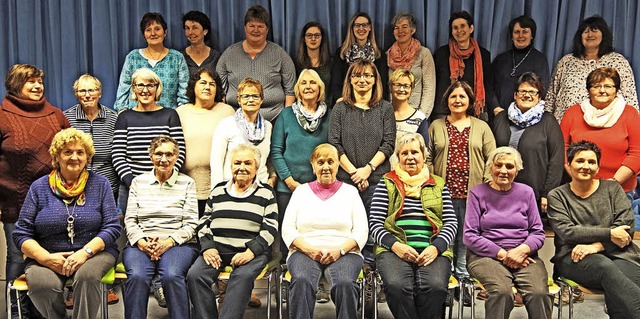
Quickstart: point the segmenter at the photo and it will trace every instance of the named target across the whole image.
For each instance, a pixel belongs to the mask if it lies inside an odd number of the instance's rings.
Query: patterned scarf
[[[311,189],[316,196],[322,200],[325,201],[330,198],[339,190],[343,183],[343,182],[337,180],[332,183],[328,185],[323,185],[316,180],[309,183]]]
[[[259,112],[258,114],[255,123],[249,123],[243,112],[241,108],[240,108],[235,112],[234,117],[236,123],[241,129],[243,131],[243,135],[246,141],[250,142],[255,145],[260,144],[264,140],[266,132],[265,129],[265,121]]]
[[[387,52],[387,63],[389,67],[393,70],[401,69],[410,70],[419,52],[421,47],[420,43],[416,38],[412,38],[408,48],[404,55],[402,53],[399,45],[397,41],[391,46]]]
[[[537,104],[530,109],[524,113],[516,106],[515,102],[511,103],[508,109],[508,113],[507,114],[510,121],[517,126],[521,128],[526,128],[533,125],[539,123],[541,119],[544,112],[545,102],[541,99]]]
[[[292,109],[299,125],[306,131],[310,133],[315,132],[321,123],[321,119],[325,114],[328,108],[324,102],[319,102],[316,110],[314,113],[310,113],[298,100],[292,104]]]
[[[476,98],[474,106],[474,113],[477,118],[484,111],[485,103],[485,90],[483,80],[484,79],[481,52],[478,43],[474,38],[469,38],[470,46],[468,50],[464,51],[460,50],[456,42],[452,39],[449,40],[450,58],[449,56],[450,78],[452,84],[463,76],[465,67],[464,60],[470,57],[475,51],[474,58],[474,80],[473,87]]]
[[[584,114],[583,117],[585,121],[589,126],[597,128],[609,128],[616,124],[619,118],[621,117],[626,105],[626,101],[622,96],[618,95],[608,106],[602,109],[598,109],[592,105],[588,98],[581,103],[580,106]]]
[[[374,63],[376,55],[375,51],[371,44],[371,43],[368,39],[364,46],[360,47],[355,42],[345,54],[345,59],[347,63],[351,64],[360,59],[363,59]]]
[[[427,165],[424,165],[421,171],[417,174],[412,176],[410,175],[400,167],[400,163],[397,163],[394,170],[401,181],[403,182],[406,196],[413,198],[420,198],[421,186],[429,179],[430,175]]]
[[[68,206],[76,199],[76,205],[82,206],[86,203],[85,188],[89,175],[88,171],[84,169],[74,184],[70,186],[66,185],[65,181],[58,170],[53,170],[49,175],[48,182],[52,191],[57,197],[62,199]]]

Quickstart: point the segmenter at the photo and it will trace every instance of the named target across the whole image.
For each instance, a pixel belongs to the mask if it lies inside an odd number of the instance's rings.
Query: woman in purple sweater
[[[545,237],[533,190],[527,185],[513,182],[519,170],[523,169],[521,156],[513,147],[501,147],[494,150],[489,156],[486,167],[492,178],[490,182],[478,185],[472,188],[469,194],[465,219],[463,240],[468,250],[467,268],[471,276],[479,280],[489,293],[485,306],[486,318],[508,318],[514,305],[513,285],[522,294],[529,318],[547,319],[551,317],[552,309],[551,299],[547,295],[547,272],[543,262],[537,255],[538,250],[542,247]]]

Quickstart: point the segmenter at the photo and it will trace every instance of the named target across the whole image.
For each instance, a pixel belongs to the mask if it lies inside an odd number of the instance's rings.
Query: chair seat
[[[285,282],[290,283],[291,281],[291,275],[290,271],[286,271],[283,276],[282,280]],[[361,269],[357,278],[358,280],[362,280],[364,277],[364,273],[362,269]]]
[[[576,282],[566,278],[562,278],[562,281],[573,288],[578,288],[585,293],[595,295],[603,295],[604,291],[598,289],[590,288],[585,287]]]

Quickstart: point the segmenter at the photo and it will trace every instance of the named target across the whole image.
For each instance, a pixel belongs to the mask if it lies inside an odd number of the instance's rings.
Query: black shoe
[[[449,307],[452,306],[453,302],[453,297],[450,289],[449,291],[448,289],[447,294],[444,304],[445,307]]]
[[[463,306],[466,307],[471,307],[471,303],[473,302],[472,297],[468,289],[464,289],[463,296]],[[460,294],[460,288],[458,287],[457,286],[454,290],[454,297],[456,300],[456,301],[460,302],[459,298]]]
[[[371,265],[365,263],[364,269],[365,275],[365,283],[364,287],[363,292],[365,296],[365,302],[363,310],[365,314],[365,318],[373,318],[374,311],[374,304],[375,300],[373,298],[373,280],[375,280],[375,274]]]

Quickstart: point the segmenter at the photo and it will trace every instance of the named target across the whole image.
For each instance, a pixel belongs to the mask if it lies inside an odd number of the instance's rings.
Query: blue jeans
[[[469,277],[469,274],[466,268],[466,247],[463,242],[464,227],[464,223],[466,212],[466,208],[467,198],[452,198],[453,207],[457,218],[458,224],[458,228],[456,237],[454,245],[455,260],[455,273],[458,278]]]
[[[336,306],[336,317],[342,319],[357,318],[358,291],[357,278],[363,265],[363,258],[357,255],[349,253],[328,265],[318,263],[303,253],[296,251],[287,259],[287,265],[291,275],[291,280],[289,298],[289,318],[306,319],[312,319],[316,302],[316,292],[321,276],[325,277],[331,287],[331,297]]]
[[[4,223],[3,228],[5,236],[7,250],[6,263],[6,282],[7,286],[10,281],[14,280],[24,273],[25,268],[25,264],[22,253],[19,248],[15,244],[12,235],[16,227],[15,223]],[[23,314],[29,308],[33,307],[26,307],[31,305],[30,300],[27,296],[27,294],[21,294],[22,307]],[[11,302],[12,315],[17,314],[18,312],[17,300],[12,297]]]
[[[235,267],[229,278],[224,302],[221,309],[220,318],[242,318],[247,305],[249,301],[256,277],[260,274],[269,260],[268,256],[264,254],[255,257],[253,260],[241,266]],[[214,319],[218,318],[218,314],[215,297],[211,287],[214,281],[218,277],[220,270],[206,264],[202,256],[199,256],[187,274],[187,280],[191,301],[193,305],[195,319]],[[220,268],[224,268],[225,264],[222,264]]]
[[[118,206],[118,214],[124,216],[126,213],[127,206],[128,202],[129,192],[129,187],[128,187],[122,183],[119,186],[117,202]]]
[[[123,260],[128,278],[124,290],[125,318],[142,319],[147,319],[147,307],[149,295],[149,288],[153,277],[157,270],[158,276],[162,282],[162,286],[166,298],[168,311],[171,318],[189,318],[190,309],[189,300],[185,278],[187,273],[198,253],[197,244],[185,244],[169,248],[158,261],[151,261],[150,257],[136,247],[127,245],[123,252]]]
[[[630,199],[633,212],[634,216],[634,222],[635,228],[637,231],[640,227],[640,198],[636,198],[638,197],[638,193],[636,189],[635,189],[628,192],[626,192],[626,197]]]
[[[359,192],[361,199],[365,208],[367,217],[367,222],[370,215],[370,210],[373,194],[377,185],[370,185],[368,188],[361,192]],[[363,248],[361,252],[364,258],[364,261],[369,264],[374,264],[374,259],[375,257],[373,253],[374,245],[373,238],[369,235],[366,245]]]
[[[451,261],[448,257],[439,256],[428,266],[420,267],[413,263],[409,263],[399,258],[395,253],[387,251],[380,254],[376,257],[376,266],[383,280],[383,288],[387,299],[387,303],[394,318],[420,319],[440,319],[443,315],[443,305],[447,295],[448,283],[451,272]]]

